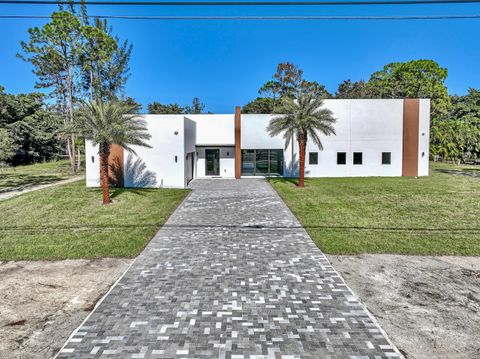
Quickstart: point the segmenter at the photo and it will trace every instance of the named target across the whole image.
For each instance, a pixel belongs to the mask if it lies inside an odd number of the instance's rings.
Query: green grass
[[[21,187],[29,185],[39,185],[54,182],[74,176],[73,172],[72,172],[68,161],[63,160],[61,161],[56,161],[23,166],[10,167],[0,168],[0,192],[17,187]]]
[[[300,189],[295,187],[290,179],[270,179],[270,182],[300,221],[317,245],[325,252],[335,254],[378,253],[391,253],[425,255],[480,255],[480,179],[432,171],[430,177],[412,178],[403,177],[389,178],[336,178],[306,179],[306,188]]]
[[[101,189],[88,189],[82,181],[71,184],[48,188],[29,193],[0,202],[0,260],[24,260],[115,257],[134,257],[140,252],[187,194],[189,190],[175,189],[112,189],[113,204],[106,206],[101,205]]]

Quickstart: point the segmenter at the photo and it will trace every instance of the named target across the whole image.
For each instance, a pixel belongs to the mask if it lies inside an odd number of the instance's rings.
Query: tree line
[[[32,64],[37,80],[34,87],[47,90],[45,95],[38,92],[16,95],[7,93],[0,86],[0,163],[15,165],[49,160],[66,154],[74,171],[79,167],[84,141],[78,126],[80,116],[79,111],[84,102],[120,102],[131,113],[142,112],[142,105],[126,95],[124,89],[130,73],[129,63],[132,52],[132,44],[116,36],[107,21],[98,19],[89,20],[86,5],[59,5],[58,11],[52,13],[50,22],[41,27],[34,27],[28,30],[29,40],[21,43],[22,50],[18,57]],[[287,62],[278,64],[276,73],[259,90],[260,96],[243,107],[243,113],[282,113],[283,99],[292,99],[307,94],[319,99],[336,98],[431,98],[431,157],[439,156],[448,160],[460,161],[480,157],[480,90],[471,88],[465,96],[450,95],[445,84],[449,71],[432,60],[412,60],[414,61],[390,63],[371,75],[368,81],[343,81],[333,95],[321,83],[305,79],[302,71],[297,65]],[[195,96],[191,105],[167,104],[153,102],[148,105],[148,114],[205,113],[205,105]]]
[[[79,106],[86,100],[122,101],[142,107],[130,98],[124,96],[123,91],[129,75],[129,62],[133,47],[127,40],[122,41],[116,36],[106,20],[95,19],[91,21],[87,14],[87,9],[84,4],[79,6],[73,5],[59,5],[58,11],[52,13],[50,22],[41,27],[33,27],[28,30],[29,40],[21,42],[22,51],[17,56],[32,64],[37,80],[34,86],[39,89],[46,89],[46,95],[37,93],[14,95],[5,93],[2,87],[0,93],[1,108],[0,119],[0,149],[2,153],[0,161],[14,165],[52,159],[66,152],[74,172],[80,165],[80,154],[83,143],[76,130]]]
[[[414,60],[406,62],[398,62],[387,64],[380,70],[373,73],[367,81],[356,81],[346,80],[339,84],[337,90],[334,94],[328,92],[324,86],[315,81],[308,81],[304,79],[302,70],[296,65],[290,62],[280,63],[271,80],[267,81],[258,91],[260,96],[247,104],[241,109],[245,113],[282,113],[282,107],[283,99],[295,98],[307,93],[313,93],[317,97],[324,99],[335,98],[339,99],[412,98],[431,98],[431,142],[430,153],[432,158],[441,157],[446,160],[461,161],[480,158],[480,90],[470,88],[465,96],[449,95],[445,82],[448,75],[448,70],[432,60]]]

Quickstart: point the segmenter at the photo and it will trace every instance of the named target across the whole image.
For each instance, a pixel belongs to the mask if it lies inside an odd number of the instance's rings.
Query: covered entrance
[[[241,154],[242,164],[242,176],[283,176],[283,149],[244,149]]]
[[[205,149],[205,174],[208,176],[219,176],[220,174],[220,149]]]

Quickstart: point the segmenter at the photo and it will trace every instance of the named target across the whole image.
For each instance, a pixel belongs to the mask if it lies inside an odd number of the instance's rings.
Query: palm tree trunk
[[[102,189],[103,195],[103,204],[106,205],[110,204],[111,202],[109,191],[108,165],[108,160],[110,152],[110,146],[106,145],[100,145],[100,183]]]
[[[305,164],[305,140],[304,136],[299,136],[298,140],[299,144],[299,178],[298,187],[299,187],[303,188],[304,186]]]

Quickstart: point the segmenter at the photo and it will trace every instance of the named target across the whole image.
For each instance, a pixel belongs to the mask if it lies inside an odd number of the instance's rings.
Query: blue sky
[[[390,62],[424,58],[433,59],[449,70],[447,83],[450,93],[464,94],[469,87],[480,87],[480,20],[390,21],[337,21],[333,22],[255,21],[142,21],[110,20],[115,32],[123,39],[129,39],[134,47],[131,62],[131,75],[125,93],[145,105],[155,100],[165,103],[176,102],[182,105],[189,103],[194,96],[198,96],[210,111],[217,113],[232,112],[235,105],[243,105],[257,96],[258,88],[270,78],[279,62],[290,61],[299,65],[304,71],[304,78],[325,84],[329,91],[334,92],[341,81],[367,79],[370,74]],[[93,15],[133,14],[138,15],[395,15],[480,14],[480,5],[460,5],[365,7],[321,8],[306,7],[220,8],[113,7],[91,6],[88,12]],[[47,20],[0,20],[0,84],[13,93],[34,91],[35,80],[31,65],[15,57],[20,50],[20,40],[26,40],[28,27],[43,25]],[[52,6],[36,6],[0,5],[0,14],[32,14],[47,15],[56,8]]]

